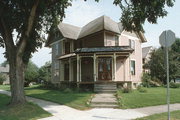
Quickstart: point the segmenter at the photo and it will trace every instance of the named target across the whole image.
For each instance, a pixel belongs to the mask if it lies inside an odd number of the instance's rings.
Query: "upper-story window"
[[[57,44],[55,44],[55,55],[58,55],[59,54],[59,50],[57,49],[59,49],[59,45]]]
[[[115,36],[115,46],[119,46],[119,36]]]
[[[70,42],[65,42],[64,45],[64,52],[65,54],[69,54],[71,50],[70,47]]]
[[[135,41],[130,39],[129,40],[129,44],[130,48],[134,49],[135,51]]]

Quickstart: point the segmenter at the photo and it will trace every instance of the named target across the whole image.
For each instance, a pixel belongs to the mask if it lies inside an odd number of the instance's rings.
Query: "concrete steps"
[[[117,87],[116,83],[97,83],[99,84],[95,84],[94,87],[94,92],[101,93],[115,93],[117,89]]]
[[[117,102],[117,100],[113,93],[99,93],[95,95],[91,102],[91,107],[102,108],[117,108],[118,107]]]

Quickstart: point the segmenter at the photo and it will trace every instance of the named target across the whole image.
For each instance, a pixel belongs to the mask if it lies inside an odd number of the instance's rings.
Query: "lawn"
[[[148,106],[152,106],[166,104],[166,88],[160,87],[156,87],[158,88],[147,88],[146,87],[147,91],[146,93],[139,92],[138,90],[133,90],[132,92],[128,93],[122,93],[122,91],[118,91],[119,101],[120,108],[136,108]],[[171,99],[170,97],[171,103],[180,103],[180,88],[175,88],[177,89],[172,88],[170,89],[170,93]]]
[[[37,86],[37,87],[26,88],[26,90],[25,91],[27,96],[35,97],[36,98],[43,99],[45,100],[54,102],[65,105],[78,109],[85,110],[83,109],[87,109],[89,108],[89,104],[86,103],[91,99],[92,93],[90,92],[77,92],[73,91],[65,92],[58,90],[43,89],[43,88]]]
[[[64,105],[65,105],[78,109],[82,110],[87,109],[90,107],[87,103],[91,98],[93,93],[91,92],[77,92],[73,91],[65,92],[59,90],[45,89],[41,87],[38,85],[34,85],[30,87],[26,87],[25,90],[26,95],[29,96],[36,98],[43,99],[49,101],[50,101]],[[7,85],[0,85],[0,89],[9,90],[9,86]]]
[[[0,89],[6,90],[10,90],[10,86],[8,85],[0,85]]]
[[[156,114],[149,116],[141,118],[135,119],[138,120],[167,120],[167,113],[163,113],[159,114]],[[179,111],[175,111],[171,112],[171,120],[180,120],[180,111],[178,110]]]
[[[12,107],[8,106],[7,105],[10,100],[10,97],[2,94],[0,94],[0,120],[37,120],[37,119],[51,116],[51,114],[45,111],[36,105],[31,103],[27,103],[23,105],[17,106]]]

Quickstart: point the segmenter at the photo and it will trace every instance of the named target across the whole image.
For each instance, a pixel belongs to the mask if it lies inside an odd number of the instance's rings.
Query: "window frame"
[[[131,75],[136,75],[136,61],[132,59],[130,61],[130,71]],[[134,65],[131,63],[134,62]]]

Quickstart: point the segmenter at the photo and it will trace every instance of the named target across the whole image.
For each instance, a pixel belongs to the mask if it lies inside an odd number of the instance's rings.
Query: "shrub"
[[[4,76],[1,72],[0,75],[0,84],[1,86],[6,79],[5,74]]]
[[[170,88],[180,88],[180,83],[178,83],[170,82]]]
[[[151,79],[150,75],[147,73],[143,73],[143,75],[141,79],[142,81],[142,85],[145,87],[150,87],[150,83]]]
[[[63,90],[63,92],[68,93],[72,92],[73,91],[69,88],[67,88]]]
[[[132,89],[128,87],[123,87],[122,90],[123,93],[128,93],[132,92]]]
[[[137,89],[139,92],[146,93],[148,91],[146,89],[141,86],[138,86]]]

